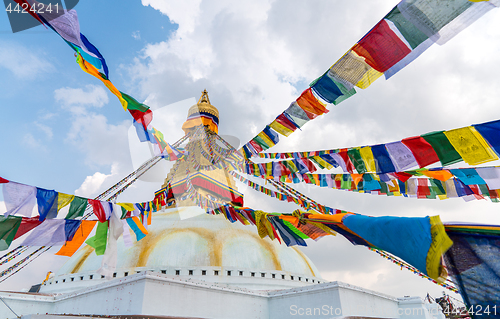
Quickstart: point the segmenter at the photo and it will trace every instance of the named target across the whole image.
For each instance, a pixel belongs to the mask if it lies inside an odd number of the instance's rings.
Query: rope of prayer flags
[[[488,196],[492,202],[499,202],[500,186],[500,167],[479,167],[475,168],[468,168],[446,169],[440,168],[428,170],[420,170],[378,175],[370,173],[360,174],[301,174],[302,179],[291,179],[284,176],[280,178],[281,182],[294,183],[305,183],[322,187],[364,193],[392,196],[399,196],[429,199],[443,199],[460,197],[467,201],[475,199],[483,199]]]
[[[31,258],[38,253],[42,253],[46,251],[51,247],[47,248],[44,246],[42,246],[37,249],[24,258],[18,262],[0,273],[0,278],[10,274],[12,273],[12,275],[18,272],[19,271],[26,266],[29,262],[25,264],[20,268],[16,270],[19,266],[27,261]],[[8,278],[5,278],[0,281],[0,283],[7,279]],[[41,252],[44,248],[46,250],[42,252]],[[13,274],[12,272],[15,270]]]
[[[125,219],[134,218],[138,220],[136,216],[142,216],[146,224],[150,224],[151,216],[151,211],[155,206],[150,203],[126,203],[112,204],[111,202],[84,198],[22,184],[2,179],[3,194],[7,210],[6,216],[0,216],[0,249],[4,250],[8,248],[13,240],[32,230],[34,231],[25,241],[22,246],[42,245],[47,246],[58,244],[66,244],[57,254],[69,256],[73,254],[83,243],[95,225],[96,221],[78,219],[74,218],[87,218],[91,215],[83,216],[88,206],[92,207],[94,214],[101,224],[107,222],[115,210],[119,210],[118,215]],[[59,211],[64,207],[69,205],[68,212],[64,219],[57,219]],[[31,217],[35,202],[37,202],[39,217]],[[16,254],[11,252],[1,257],[13,259]],[[162,207],[158,202],[155,208]],[[121,211],[129,209],[126,214]],[[138,227],[143,234],[142,228]],[[24,216],[13,216],[21,214]]]
[[[254,166],[253,172],[254,174],[257,170],[255,166],[268,167],[264,172],[273,172],[266,175],[280,174],[287,175],[287,169],[294,173],[298,171],[302,173],[305,169],[301,163],[306,159],[311,161],[320,168],[341,167],[344,172],[351,172],[363,173],[367,172],[388,173],[402,171],[417,167],[423,168],[440,161],[443,166],[454,164],[463,160],[470,165],[476,165],[497,160],[500,153],[500,120],[493,121],[447,131],[433,132],[391,143],[342,149],[334,149],[304,152],[272,153],[261,153],[259,157],[274,160],[282,160],[269,163],[250,164]],[[317,169],[313,167],[308,172],[312,173]],[[245,171],[252,171],[248,164]],[[312,166],[306,165],[307,169]]]
[[[340,58],[335,64],[321,76],[312,82],[308,88],[281,114],[261,132],[242,147],[241,152],[248,159],[277,144],[278,139],[269,140],[261,137],[269,135],[269,129],[284,136],[288,136],[309,121],[327,112],[326,105],[331,104],[336,105],[357,93],[354,87],[365,89],[383,74],[387,80],[418,57],[434,43],[443,44],[490,10],[500,6],[500,1],[469,1],[465,0],[435,1],[403,0]],[[465,147],[461,155],[465,161],[477,163],[488,159],[491,155],[486,152],[481,155],[470,157],[465,155]]]

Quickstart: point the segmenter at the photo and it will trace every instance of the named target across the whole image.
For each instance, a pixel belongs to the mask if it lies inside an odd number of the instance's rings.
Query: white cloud
[[[119,164],[115,162],[111,167],[111,173],[107,175],[102,173],[98,172],[91,176],[87,176],[82,184],[75,192],[76,195],[88,198],[93,198],[97,196],[100,192],[104,183],[108,180],[118,174],[119,168]]]
[[[125,121],[116,125],[110,124],[105,116],[99,114],[89,113],[90,114],[80,115],[74,118],[69,132],[67,136],[66,141],[79,150],[85,155],[85,160],[88,165],[110,165],[117,161],[127,161],[130,157],[127,145],[127,131],[131,121]]]
[[[52,139],[53,135],[53,133],[52,128],[46,125],[41,123],[35,122],[35,126],[46,135],[47,139]]]
[[[0,68],[4,68],[12,72],[16,78],[23,80],[30,80],[34,79],[39,75],[46,72],[51,71],[54,67],[48,60],[44,58],[44,53],[39,51],[35,53],[30,49],[15,42],[2,40],[0,43]]]
[[[72,88],[66,87],[54,90],[54,97],[57,102],[61,104],[63,108],[69,109],[72,113],[80,114],[85,113],[87,107],[95,107],[99,108],[108,103],[109,101],[108,96],[106,90],[102,86],[90,85],[86,85],[85,88]]]
[[[140,31],[135,31],[132,33],[132,37],[136,40],[140,40],[141,38],[141,36]]]
[[[23,144],[33,149],[38,151],[42,151],[44,150],[42,146],[40,141],[35,138],[32,133],[25,133],[23,137]]]

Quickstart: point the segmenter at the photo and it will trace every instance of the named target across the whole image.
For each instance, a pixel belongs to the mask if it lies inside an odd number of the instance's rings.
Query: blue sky
[[[220,110],[220,133],[236,136],[245,143],[285,109],[311,81],[322,74],[398,2],[383,0],[330,1],[270,0],[227,2],[223,0],[191,0],[187,1],[151,0],[116,2],[86,0],[76,5],[82,33],[104,54],[110,69],[110,78],[116,87],[151,106],[168,141],[173,142],[183,134],[180,129],[190,104],[171,104],[188,99],[198,99],[202,90],[207,88],[212,103]],[[138,150],[129,146],[130,116],[98,80],[80,70],[70,48],[53,32],[40,27],[15,34],[11,33],[6,14],[0,14],[0,97],[2,112],[0,118],[1,139],[0,176],[11,180],[72,194],[94,197],[137,167],[130,155]],[[500,118],[498,79],[500,23],[498,10],[494,10],[443,46],[434,45],[418,59],[388,81],[381,78],[372,85],[305,126],[302,131],[282,140],[272,151],[299,151],[337,148],[387,143],[433,131],[457,128]],[[439,294],[442,290],[407,272],[401,271],[363,247],[354,247],[339,238],[332,237],[312,244],[305,251],[327,279],[343,281],[397,296],[408,295],[424,295],[428,290]],[[465,202],[459,198],[440,201],[391,198],[307,187],[301,187],[307,195],[329,206],[368,215],[423,216],[440,214],[443,220],[500,223],[496,205],[486,201]],[[164,176],[158,172],[156,181],[138,183],[118,199],[124,201],[146,201],[160,185]],[[289,211],[297,208],[291,204],[274,203],[264,196],[245,191],[246,205],[269,211]],[[63,261],[47,257],[43,266],[33,267],[29,280],[9,280],[4,284],[13,289],[37,281],[47,268]]]
[[[28,70],[16,76],[16,71],[1,69],[0,86],[3,114],[0,119],[3,134],[10,131],[9,138],[2,138],[2,148],[13,150],[12,156],[2,156],[2,177],[25,183],[72,193],[78,188],[84,178],[99,169],[107,169],[101,165],[87,165],[83,160],[85,152],[76,145],[67,143],[66,137],[71,124],[69,120],[70,114],[55,100],[54,91],[59,88],[68,87],[84,87],[88,85],[101,86],[98,80],[82,72],[76,63],[72,51],[57,34],[40,26],[25,31],[12,34],[6,13],[0,16],[0,41],[2,47],[18,48],[28,55]],[[154,43],[165,39],[176,27],[167,17],[156,10],[144,6],[139,2],[130,1],[126,6],[116,6],[112,2],[92,1],[81,1],[77,6],[81,30],[100,50],[107,60],[110,71],[110,79],[122,90],[140,98],[127,80],[122,65],[130,62],[143,47],[145,43]],[[109,124],[115,124],[130,120],[129,114],[121,109],[114,96],[106,92],[110,100],[97,111],[107,118]],[[111,33],[109,29],[119,31]],[[3,63],[13,63],[7,60]],[[141,37],[135,39],[133,35]]]

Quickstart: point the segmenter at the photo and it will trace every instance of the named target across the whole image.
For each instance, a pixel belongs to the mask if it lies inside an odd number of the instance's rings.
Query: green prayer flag
[[[98,223],[95,236],[91,237],[92,238],[87,239],[86,244],[94,248],[97,256],[102,255],[105,253],[107,242],[108,225],[108,221],[103,222],[105,223],[98,222]]]
[[[146,112],[149,108],[147,105],[140,103],[132,97],[122,92],[119,92],[122,94],[122,98],[127,101],[128,104],[127,107],[128,110],[136,110],[142,112]]]
[[[434,190],[437,195],[446,195],[446,192],[442,181],[435,179],[431,179],[433,178],[429,179],[431,186],[432,190]]]
[[[358,148],[352,148],[347,151],[347,153],[353,164],[355,168],[359,174],[363,174],[367,172],[364,162],[361,156]]]
[[[480,189],[482,194],[484,195],[482,196],[487,196],[489,197],[490,195],[489,190],[486,184],[478,184],[479,189]]]
[[[335,83],[342,93],[344,95],[339,96],[333,103],[334,105],[338,105],[338,104],[356,94],[356,90],[353,88],[349,90],[341,83],[337,81],[329,74],[328,75],[333,82]]]
[[[255,137],[254,137],[253,141],[254,141],[258,144],[265,150],[269,149],[270,147],[271,146],[267,144],[261,137],[257,136]]]
[[[432,146],[439,158],[443,166],[450,165],[461,161],[462,159],[459,154],[451,144],[446,136],[442,130],[438,132],[428,133],[420,136],[425,140]]]
[[[22,217],[14,216],[9,216],[5,217],[0,215],[0,250],[4,250],[8,249],[15,236],[20,225],[22,221]]]
[[[284,224],[292,231],[301,238],[304,239],[308,239],[309,237],[298,229],[291,223],[285,220],[283,220]]]
[[[308,159],[312,161],[314,163],[320,167],[320,169],[324,169],[326,168],[313,157],[309,157]]]
[[[413,49],[414,49],[423,42],[429,38],[413,24],[404,17],[396,5],[393,10],[384,18],[388,20],[394,23],[394,24]]]
[[[121,207],[122,212],[121,219],[123,219],[127,216],[125,215],[129,212],[123,207]]]
[[[380,189],[380,193],[384,194],[388,194],[388,188],[386,183],[385,182],[381,182],[380,184],[381,188]]]
[[[76,219],[74,218],[79,217],[83,216],[87,206],[88,202],[89,201],[85,198],[75,196],[73,200],[70,205],[69,211],[65,219]]]

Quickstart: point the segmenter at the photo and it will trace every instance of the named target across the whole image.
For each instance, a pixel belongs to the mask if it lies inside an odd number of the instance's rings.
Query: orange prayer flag
[[[299,219],[298,218],[293,216],[279,215],[280,220],[281,219],[289,222],[296,227],[298,227],[299,221]]]
[[[71,241],[67,241],[55,255],[67,256],[70,257],[80,248],[83,243],[87,238],[94,227],[98,221],[82,220],[80,226],[75,233],[73,238]]]
[[[137,216],[133,216],[132,219],[140,230],[141,230],[142,233],[147,235],[148,233],[148,232],[142,223]]]
[[[444,170],[434,171],[426,170],[424,171],[419,171],[419,173],[432,178],[437,179],[441,181],[445,181],[453,177],[453,173],[452,175],[448,170]]]
[[[331,221],[337,223],[342,223],[342,219],[347,215],[355,215],[352,213],[341,213],[339,214],[330,215],[324,214],[312,214],[308,216],[308,219],[314,219],[320,220]]]
[[[363,174],[350,174],[352,179],[354,182],[357,188],[358,183],[362,180],[363,176]]]
[[[307,113],[308,117],[313,118],[324,113],[328,113],[329,112],[322,103],[321,104],[313,94],[311,88],[309,88],[303,92],[300,97],[296,100],[298,105]],[[313,117],[309,116],[311,112]]]

